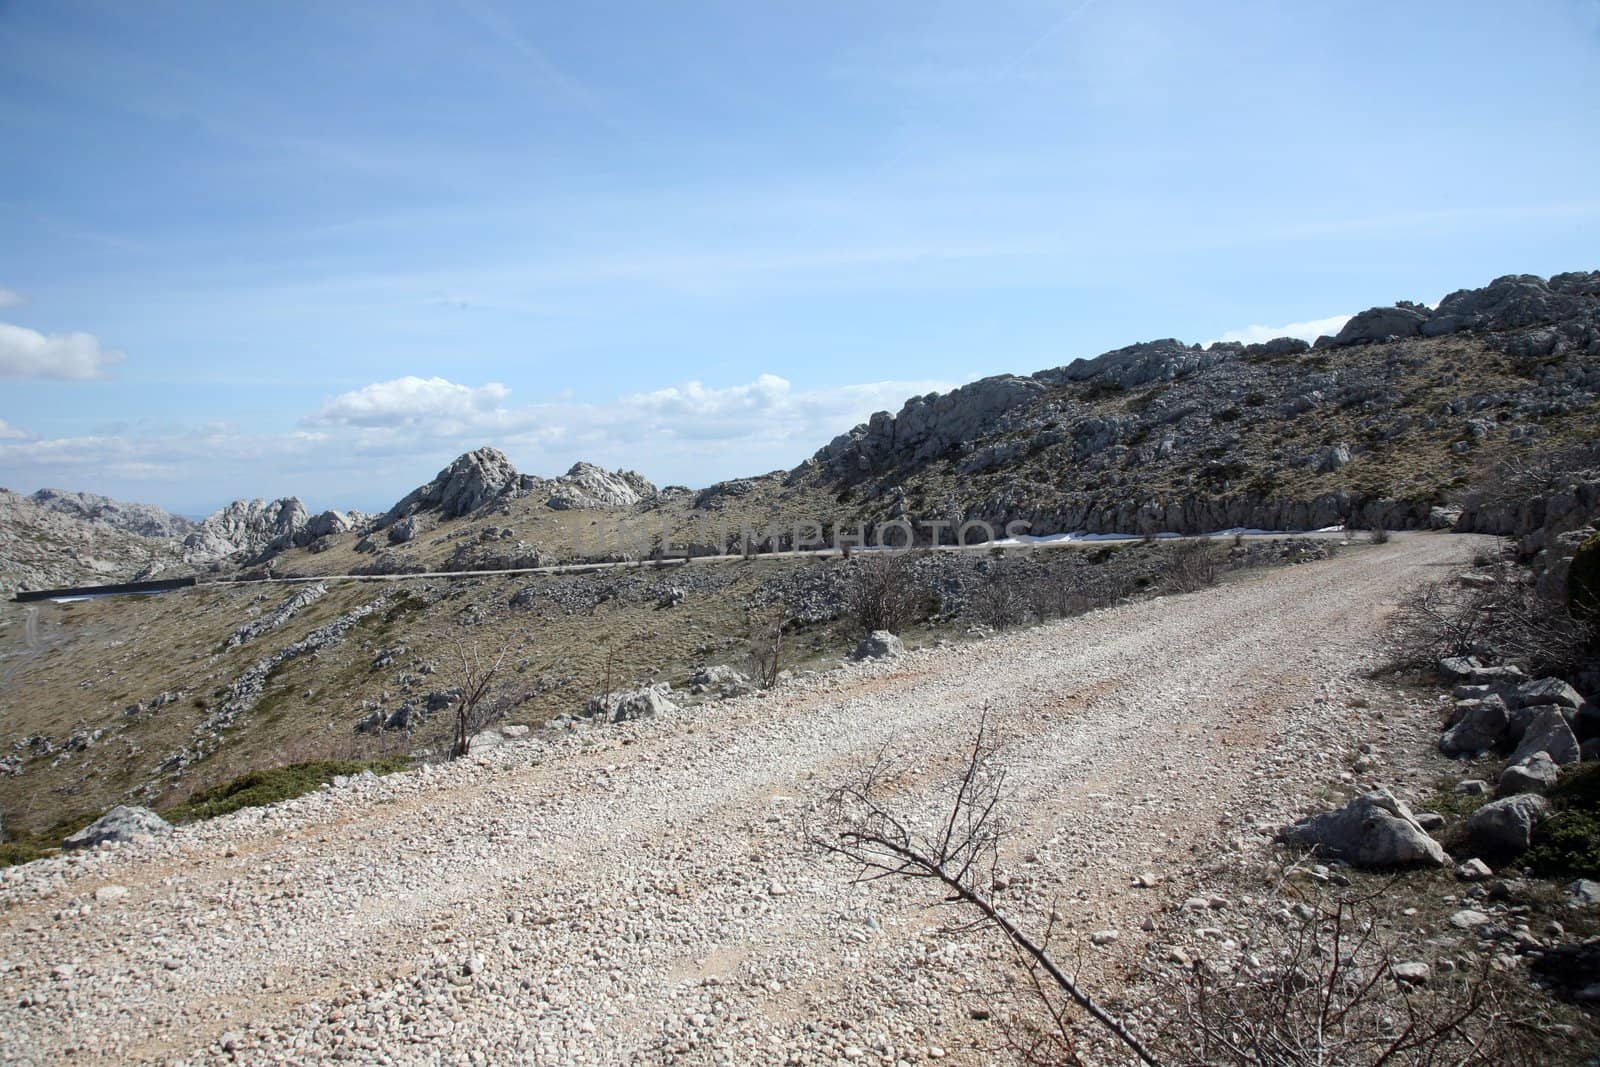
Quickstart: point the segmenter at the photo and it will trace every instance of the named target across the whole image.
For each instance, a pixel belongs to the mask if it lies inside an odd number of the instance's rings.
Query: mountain
[[[172,538],[146,536],[127,528],[161,520],[165,513],[153,508],[141,517],[140,506],[106,501],[114,510],[101,509],[96,516],[93,505],[84,502],[105,499],[47,492],[41,504],[38,493],[30,497],[0,488],[0,596],[8,597],[17,590],[111,583],[180,574],[190,571]]]
[[[845,522],[903,516],[950,521],[1031,521],[1035,532],[1201,532],[1236,527],[1305,530],[1347,521],[1401,528],[1449,522],[1452,513],[1439,510],[1482,464],[1511,452],[1547,449],[1593,437],[1600,394],[1600,272],[1501,277],[1484,288],[1455,291],[1434,309],[1407,302],[1363,312],[1313,346],[1289,337],[1254,345],[1219,342],[1204,348],[1170,339],[1138,344],[1028,376],[1000,376],[908,401],[897,414],[882,412],[826,445],[786,478],[790,489],[821,491],[841,503]]]
[[[197,524],[189,519],[173,515],[154,505],[119,501],[93,493],[73,492],[44,488],[30,495],[28,499],[38,506],[97,525],[107,526],[146,537],[161,538],[181,537],[194,529]]]

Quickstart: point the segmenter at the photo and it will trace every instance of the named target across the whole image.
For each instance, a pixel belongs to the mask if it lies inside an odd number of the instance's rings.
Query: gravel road
[[[999,948],[985,937],[948,937],[926,885],[850,883],[851,871],[802,847],[808,805],[883,751],[899,766],[902,810],[933,819],[983,708],[1002,731],[1014,789],[1002,904],[1029,921],[1057,908],[1065,951],[1091,981],[1112,983],[1150,935],[1230,850],[1262,846],[1267,832],[1316,796],[1313,779],[1338,779],[1342,745],[1381,730],[1385,709],[1363,710],[1382,612],[1409,584],[1446,575],[1478,546],[1475,538],[1412,534],[1316,563],[1246,574],[1215,590],[1136,603],[1041,627],[807,676],[774,691],[639,723],[515,743],[463,762],[354,785],[180,829],[173,837],[0,871],[0,1060],[33,1063],[274,1061],[628,1063],[984,1062],[969,1042],[989,1038],[980,993],[995,981]],[[1091,931],[1119,930],[1115,942],[1091,947]],[[1129,887],[1140,871],[1157,875],[1154,888]]]

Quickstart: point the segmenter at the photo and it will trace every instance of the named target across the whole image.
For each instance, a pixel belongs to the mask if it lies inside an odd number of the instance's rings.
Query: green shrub
[[[14,841],[0,844],[0,868],[26,863],[49,854],[49,850],[44,849],[29,841]]]
[[[1536,831],[1533,846],[1519,862],[1540,874],[1552,877],[1577,877],[1600,878],[1600,765],[1588,764],[1568,771],[1548,795],[1558,810]]]
[[[309,761],[246,773],[222,785],[194,794],[186,801],[163,813],[169,822],[180,823],[221,816],[247,807],[262,806],[310,793],[336,777],[355,775],[367,770],[382,775],[405,769],[410,760],[403,756],[390,756],[372,760],[327,760]]]
[[[1570,607],[1574,614],[1600,621],[1600,533],[1582,542],[1572,560],[1568,576],[1568,596]]]

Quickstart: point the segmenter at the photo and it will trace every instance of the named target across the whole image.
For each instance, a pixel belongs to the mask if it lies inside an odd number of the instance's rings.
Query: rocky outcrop
[[[655,496],[657,487],[637,472],[624,470],[608,471],[589,463],[580,462],[573,465],[566,474],[554,480],[548,503],[551,508],[559,510],[574,510],[632,506]]]
[[[1369,309],[1352,317],[1332,342],[1339,346],[1418,336],[1431,315],[1428,309],[1419,305],[1405,303],[1395,306]]]
[[[234,501],[206,518],[183,542],[184,557],[194,563],[214,562],[237,556],[257,559],[310,540],[301,536],[311,518],[304,503],[295,496],[267,502],[259,499]]]
[[[26,499],[41,507],[95,525],[108,527],[150,538],[172,538],[184,536],[196,527],[196,523],[189,519],[173,515],[154,505],[114,500],[97,494],[65,491],[46,488],[35,492]]]
[[[983,379],[944,394],[932,393],[907,401],[897,416],[879,411],[867,422],[836,438],[813,456],[813,462],[832,472],[846,475],[887,469],[931,459],[989,429],[1001,414],[1045,392],[1045,384],[1036,379],[1004,375]]]
[[[454,519],[473,512],[503,495],[522,488],[522,477],[502,452],[492,447],[483,447],[459,456],[427,483],[414,490],[390,509],[378,522],[380,528],[423,511],[436,513],[440,519]]]
[[[44,506],[27,497],[0,488],[0,595],[9,596],[13,591],[110,583],[180,575],[195,569],[185,562],[176,541],[135,534],[117,525],[80,516],[71,509]]]

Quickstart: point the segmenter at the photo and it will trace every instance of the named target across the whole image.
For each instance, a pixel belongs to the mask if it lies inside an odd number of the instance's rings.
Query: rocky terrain
[[[46,490],[27,496],[0,489],[0,595],[8,599],[15,590],[111,583],[184,573],[185,563],[174,539],[182,521],[142,505],[128,505],[85,494],[64,494]]]
[[[895,796],[921,816],[935,811],[977,710],[1007,731],[1018,813],[997,892],[1035,921],[1069,898],[1064,931],[1089,973],[1126,992],[1142,1025],[1160,1028],[1163,998],[1144,984],[1194,974],[1198,958],[1245,969],[1297,898],[1396,866],[1422,867],[1420,889],[1384,920],[1416,987],[1482,966],[1561,993],[1538,1002],[1563,1057],[1592,1025],[1567,1002],[1600,1002],[1600,983],[1541,977],[1596,928],[1589,888],[1494,869],[1519,857],[1600,879],[1600,790],[1592,829],[1582,784],[1600,750],[1600,670],[1564,642],[1600,604],[1600,273],[1506,277],[1428,307],[1406,302],[1356,315],[1336,337],[1249,345],[1149,342],[1033,374],[998,376],[878,414],[793,468],[690,490],[581,462],[553,479],[524,473],[493,446],[466,452],[381,514],[311,510],[298,498],[236,501],[198,523],[81,493],[0,494],[0,579],[8,590],[197,573],[203,584],[165,595],[0,607],[0,847],[11,862],[54,853],[0,874],[0,1046],[35,1056],[194,1062],[413,1053],[464,1062],[966,1061],[1000,1034],[984,999],[1006,967],[998,945],[943,934],[913,886],[849,887],[845,869],[801,847],[819,795],[884,746],[908,768]],[[899,634],[857,623],[873,553],[792,551],[902,526],[945,545],[971,521],[1069,539],[899,557],[909,601]],[[209,818],[280,770],[312,796]],[[1433,642],[1404,677],[1380,637],[1392,613]],[[498,663],[493,716],[473,719],[463,697],[483,656]],[[458,737],[472,737],[473,758],[445,762]],[[1156,536],[1225,532],[1209,543]]]
[[[1060,950],[1093,988],[1123,983],[1132,968],[1205,958],[1221,965],[1245,951],[1296,898],[1250,872],[1290,860],[1272,840],[1281,826],[1337,797],[1381,784],[1422,811],[1451,762],[1433,750],[1437,706],[1371,679],[1385,606],[1432,570],[1463,565],[1475,547],[1466,539],[1415,534],[1367,552],[1257,576],[1195,595],[1146,601],[1000,638],[835,669],[776,690],[609,727],[507,741],[466,762],[345,783],[312,796],[7,871],[0,882],[0,1032],[21,1061],[268,1062],[285,1059],[614,1062],[981,1062],[1001,1023],[985,1007],[1008,965],[1005,949],[982,936],[948,936],[925,887],[897,881],[853,885],[849,868],[804,846],[821,794],[883,751],[905,770],[893,798],[914,819],[937,818],[980,709],[1000,727],[1014,788],[998,898],[1027,924],[1042,925],[1057,908]],[[1515,932],[1524,888],[1496,897],[1442,872],[1411,883],[1387,930],[1415,976],[1485,963],[1526,971],[1549,932]],[[1594,1030],[1568,1009],[1548,1009],[1549,1063],[1579,1059]],[[1568,930],[1593,930],[1593,910],[1557,908]],[[1130,1020],[1146,1032],[1160,1023],[1157,999]],[[1151,673],[1155,660],[1188,664],[1180,675]]]

